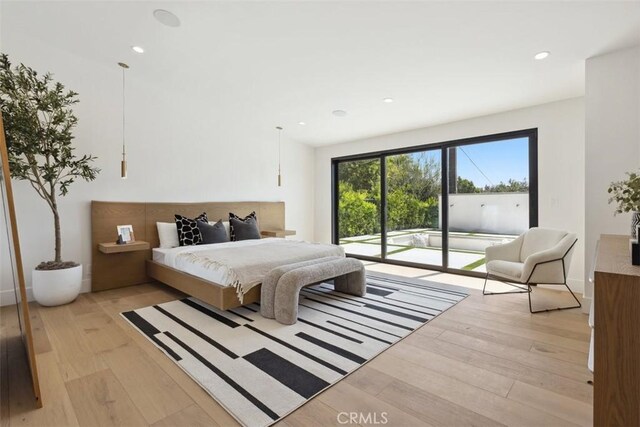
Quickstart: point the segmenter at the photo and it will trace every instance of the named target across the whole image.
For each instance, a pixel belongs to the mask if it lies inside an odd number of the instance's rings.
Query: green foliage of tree
[[[476,187],[473,181],[458,176],[457,181],[457,193],[461,194],[478,193],[482,191],[480,188]]]
[[[504,192],[529,192],[529,186],[526,178],[521,181],[513,179],[509,179],[507,183],[501,181],[499,184],[491,186],[487,185],[484,188],[483,192],[499,193]]]
[[[635,212],[640,211],[640,175],[634,172],[628,172],[625,174],[629,177],[627,180],[612,182],[607,192],[612,196],[608,199],[609,204],[616,202],[617,206],[615,212],[615,214],[626,212]]]
[[[16,179],[28,181],[40,197],[46,201],[54,216],[55,250],[55,264],[61,265],[61,242],[60,221],[57,197],[66,195],[71,184],[77,179],[91,181],[95,179],[100,170],[90,165],[96,158],[90,155],[76,156],[72,147],[73,131],[78,121],[71,107],[79,101],[75,92],[66,90],[60,82],[53,82],[52,75],[48,73],[41,76],[34,70],[21,64],[13,69],[7,55],[0,54],[0,107],[4,123],[11,176]]]
[[[352,190],[357,192],[361,191],[373,194],[379,194],[380,184],[380,165],[376,158],[371,160],[363,160],[341,163],[339,166],[339,181],[350,185]]]
[[[441,189],[441,173],[440,164],[436,159],[425,154],[422,155],[418,154],[414,155],[404,154],[387,157],[387,188],[391,191],[398,190],[402,190],[412,195],[419,200],[425,200],[439,196]]]
[[[401,189],[396,189],[388,193],[387,198],[388,211],[387,218],[387,226],[390,231],[416,228],[437,227],[438,217],[438,204],[437,199],[431,198],[423,202],[413,195]]]
[[[378,207],[368,195],[366,191],[355,191],[350,183],[341,183],[339,184],[340,195],[338,211],[339,229],[339,237],[341,238],[362,235],[370,235],[380,232],[379,213]]]

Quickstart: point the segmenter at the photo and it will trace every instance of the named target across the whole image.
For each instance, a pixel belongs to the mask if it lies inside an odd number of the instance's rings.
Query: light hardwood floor
[[[477,290],[482,284],[482,280],[408,268],[371,264],[368,269],[471,287],[470,296],[280,422],[279,426],[338,426],[338,414],[358,412],[355,425],[387,421],[390,426],[487,425],[547,426],[592,425],[592,386],[586,382],[593,378],[586,368],[589,334],[586,316],[576,310],[529,315],[526,295],[484,296]],[[4,307],[1,311],[2,344],[0,355],[0,426],[72,426],[117,425],[194,426],[237,425],[233,418],[167,357],[121,319],[120,312],[179,298],[179,293],[159,284],[147,284],[121,289],[82,295],[73,304],[49,309],[32,303],[35,342],[44,407],[34,411],[28,383],[24,380],[26,367],[14,307]],[[565,301],[566,293],[537,288],[534,297],[539,301]],[[347,421],[349,414],[342,414],[340,420]]]

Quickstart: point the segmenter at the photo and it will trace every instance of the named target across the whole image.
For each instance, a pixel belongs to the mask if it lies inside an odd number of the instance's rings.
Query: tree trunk
[[[57,203],[55,199],[55,195],[52,195],[52,209],[54,217],[55,242],[55,262],[61,262],[61,237],[60,220],[57,208]]]

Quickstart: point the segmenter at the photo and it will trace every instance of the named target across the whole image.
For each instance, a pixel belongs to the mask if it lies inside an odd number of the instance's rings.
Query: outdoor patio
[[[442,265],[442,244],[441,231],[425,228],[394,231],[387,233],[387,259],[437,266]],[[496,234],[483,234],[467,232],[449,232],[449,267],[468,271],[485,272],[485,266],[484,249],[489,246],[508,242],[516,238],[516,235]],[[381,234],[373,234],[340,239],[340,244],[348,254],[376,257],[381,257]]]

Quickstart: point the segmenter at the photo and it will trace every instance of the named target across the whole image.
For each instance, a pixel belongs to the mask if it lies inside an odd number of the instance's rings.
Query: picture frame
[[[124,244],[133,242],[135,241],[135,237],[132,225],[117,225],[118,243]]]

